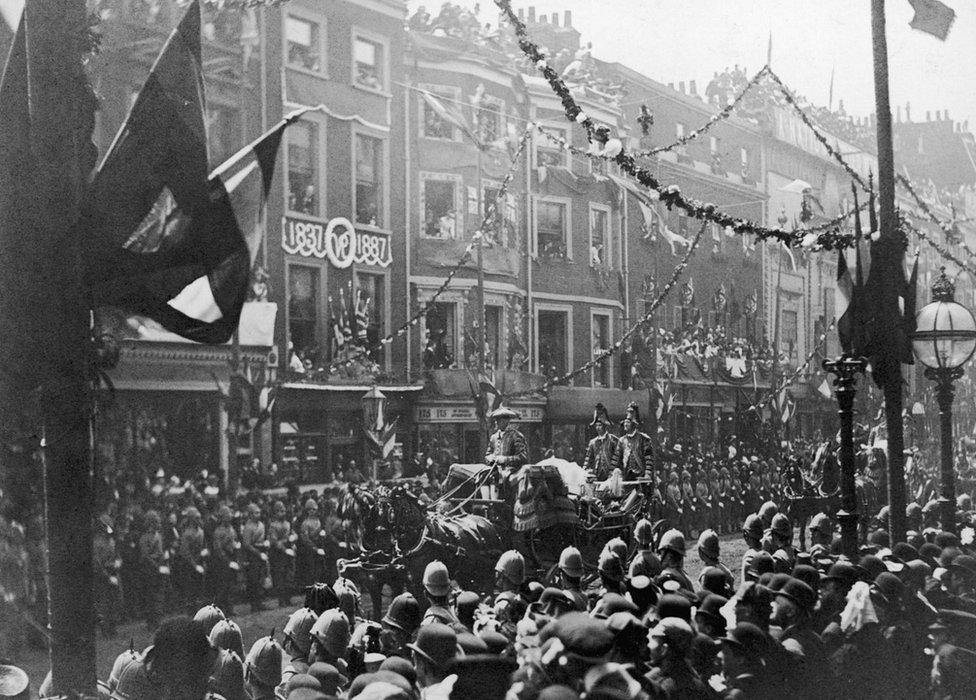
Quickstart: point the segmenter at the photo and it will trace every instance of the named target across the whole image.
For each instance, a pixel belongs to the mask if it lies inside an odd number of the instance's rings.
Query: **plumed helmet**
[[[386,624],[411,634],[419,627],[422,618],[419,603],[411,593],[402,593],[393,599],[382,621]]]
[[[778,513],[773,516],[770,529],[772,533],[781,537],[792,539],[793,532],[792,529],[792,525],[788,517],[782,513]]]
[[[245,660],[245,665],[247,677],[255,679],[262,685],[266,687],[276,687],[281,681],[281,675],[283,651],[280,645],[270,635],[256,640],[249,651]]]
[[[606,578],[612,581],[620,582],[624,580],[625,576],[623,562],[615,552],[605,549],[600,556],[598,563],[598,572]]]
[[[580,578],[584,575],[583,560],[580,552],[576,547],[568,546],[561,552],[558,564],[561,571],[567,576],[574,578]]]
[[[232,650],[222,649],[219,653],[210,678],[210,688],[213,693],[218,694],[228,699],[241,698],[245,697],[244,676],[244,667],[240,657]]]
[[[229,650],[235,652],[239,658],[244,656],[243,647],[243,636],[240,628],[234,621],[225,619],[220,621],[214,626],[209,635],[209,641],[215,648]]]
[[[195,614],[193,619],[202,626],[205,634],[209,635],[214,626],[219,622],[226,619],[226,616],[222,610],[215,605],[209,604],[200,608]]]
[[[348,619],[344,613],[336,608],[323,612],[316,621],[311,630],[311,635],[331,656],[341,657],[345,654],[350,640],[350,627]]]
[[[316,613],[309,608],[305,607],[296,610],[291,614],[284,628],[283,632],[286,638],[301,655],[308,655],[311,645],[311,630],[317,619]]]
[[[644,518],[635,524],[634,534],[634,538],[639,545],[646,546],[652,543],[653,539],[653,525],[648,519]]]
[[[130,648],[124,651],[117,656],[113,664],[108,680],[109,689],[114,690],[117,686],[122,673],[130,664],[140,661],[141,657],[140,653]]]
[[[763,525],[762,520],[758,514],[752,513],[747,516],[743,524],[743,535],[757,540],[762,538],[763,534]]]
[[[760,508],[758,514],[763,523],[771,522],[773,518],[778,512],[778,507],[773,501],[765,501]]]
[[[707,529],[702,531],[698,539],[698,551],[712,559],[717,559],[719,556],[719,539],[718,534],[713,530]]]
[[[495,567],[495,571],[501,574],[513,585],[519,586],[524,582],[525,576],[525,561],[522,555],[516,550],[508,550],[501,555],[498,560]]]
[[[590,426],[594,426],[600,423],[608,426],[612,424],[605,406],[601,403],[597,403],[594,410],[593,419]]]
[[[450,577],[446,565],[442,562],[436,560],[429,563],[425,569],[423,577],[423,585],[426,592],[433,596],[446,596],[450,591],[451,586],[450,581]]]
[[[684,556],[686,549],[685,539],[683,533],[679,530],[673,528],[664,533],[659,546],[659,552],[667,550],[675,553]]]
[[[639,406],[637,402],[630,402],[627,408],[626,417],[630,418],[633,422],[639,425],[642,423]]]

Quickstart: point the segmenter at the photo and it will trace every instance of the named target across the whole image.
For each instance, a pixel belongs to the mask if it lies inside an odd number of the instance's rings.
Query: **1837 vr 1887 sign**
[[[357,231],[355,227],[348,219],[340,217],[332,219],[326,224],[318,221],[293,217],[284,217],[282,229],[282,246],[285,252],[306,257],[327,258],[336,268],[344,269],[355,263],[385,267],[391,265],[392,259],[389,236],[383,233]]]

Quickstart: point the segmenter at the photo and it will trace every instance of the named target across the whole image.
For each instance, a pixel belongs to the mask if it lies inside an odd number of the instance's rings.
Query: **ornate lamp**
[[[935,382],[940,415],[942,495],[941,499],[943,528],[953,530],[955,526],[955,499],[951,413],[954,394],[954,382],[964,375],[963,365],[971,358],[976,347],[976,320],[968,309],[954,301],[955,284],[946,276],[944,266],[932,287],[932,302],[921,309],[916,316],[916,331],[913,337],[913,350],[916,357],[926,368],[925,376]]]
[[[374,385],[361,399],[363,407],[364,419],[364,423],[367,430],[374,431],[378,430],[382,425],[384,416],[383,415],[386,399],[385,395]]]

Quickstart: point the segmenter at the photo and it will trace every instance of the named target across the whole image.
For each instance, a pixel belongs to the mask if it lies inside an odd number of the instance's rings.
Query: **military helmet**
[[[243,636],[240,628],[234,621],[225,619],[218,622],[211,630],[209,636],[210,643],[216,648],[234,651],[239,657],[243,657]]]
[[[821,512],[812,517],[809,529],[812,531],[816,531],[829,534],[834,530],[830,519],[828,515],[822,512]]]
[[[679,530],[673,528],[664,533],[658,548],[659,552],[668,550],[678,554],[684,556],[686,549],[685,539],[683,533]]]
[[[570,546],[564,549],[560,555],[558,566],[565,575],[574,578],[582,578],[584,571],[582,556],[579,550],[576,547]]]
[[[310,634],[329,654],[341,658],[347,650],[351,635],[349,621],[345,614],[339,609],[331,609],[322,613],[312,627]]]
[[[296,610],[291,614],[284,628],[283,632],[286,638],[301,655],[308,655],[311,644],[311,630],[317,619],[316,613],[310,608],[304,607]]]
[[[446,596],[450,591],[451,586],[449,574],[446,565],[442,562],[436,560],[429,563],[425,569],[423,577],[423,585],[426,592],[433,596]]]
[[[770,529],[773,534],[791,539],[793,534],[792,525],[788,517],[782,513],[778,513],[773,516]]]
[[[210,687],[212,692],[226,698],[238,698],[245,697],[244,674],[244,666],[236,652],[223,648],[219,653],[210,677]]]
[[[524,582],[525,576],[525,561],[522,555],[516,550],[508,550],[501,555],[496,564],[495,571],[501,574],[512,584],[519,586]]]
[[[626,561],[628,553],[628,548],[624,540],[618,537],[614,537],[605,544],[604,549],[607,551],[611,551],[618,555],[621,561]]]
[[[121,700],[136,700],[140,698],[154,697],[158,691],[150,679],[144,662],[140,660],[129,664],[122,670],[116,687],[113,691],[112,697]]]
[[[625,577],[623,562],[616,553],[608,549],[604,549],[600,556],[598,563],[598,572],[607,579],[618,582],[622,582]]]
[[[421,614],[419,603],[411,593],[402,593],[393,599],[381,622],[411,634],[420,626]]]
[[[762,538],[763,534],[763,525],[761,517],[756,513],[752,513],[747,516],[743,523],[743,535],[758,540]]]
[[[644,518],[635,524],[634,534],[634,538],[639,545],[644,546],[651,544],[653,539],[653,525],[648,519]]]
[[[281,681],[281,668],[283,653],[281,646],[270,635],[256,640],[249,651],[245,660],[245,668],[249,678],[253,677],[262,685],[268,687],[276,687]]]
[[[201,624],[205,634],[209,635],[214,626],[219,622],[226,619],[224,612],[219,608],[211,603],[200,608],[194,615],[193,620]]]
[[[318,506],[317,501],[313,498],[308,498],[304,504],[305,511],[318,510]]]
[[[698,539],[698,551],[713,559],[719,558],[719,538],[717,533],[711,529],[707,529],[702,531]]]
[[[111,690],[115,690],[118,684],[123,671],[132,663],[140,661],[141,657],[140,653],[130,648],[124,651],[117,656],[113,664],[108,680],[108,684]]]
[[[773,501],[766,501],[759,509],[758,514],[763,523],[770,522],[772,521],[775,515],[779,513],[778,507]]]

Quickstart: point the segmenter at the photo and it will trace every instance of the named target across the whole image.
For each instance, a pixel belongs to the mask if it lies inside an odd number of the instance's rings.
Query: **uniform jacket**
[[[613,456],[620,439],[609,433],[602,436],[598,436],[589,441],[584,458],[583,469],[593,473],[599,479],[606,479],[612,471]]]
[[[612,458],[612,468],[621,470],[625,478],[630,477],[642,478],[653,476],[653,449],[650,436],[639,431],[629,435],[625,434],[618,439]]]
[[[494,463],[514,469],[518,469],[529,461],[526,442],[522,433],[510,425],[505,431],[495,431],[489,438],[485,461],[490,464]]]

